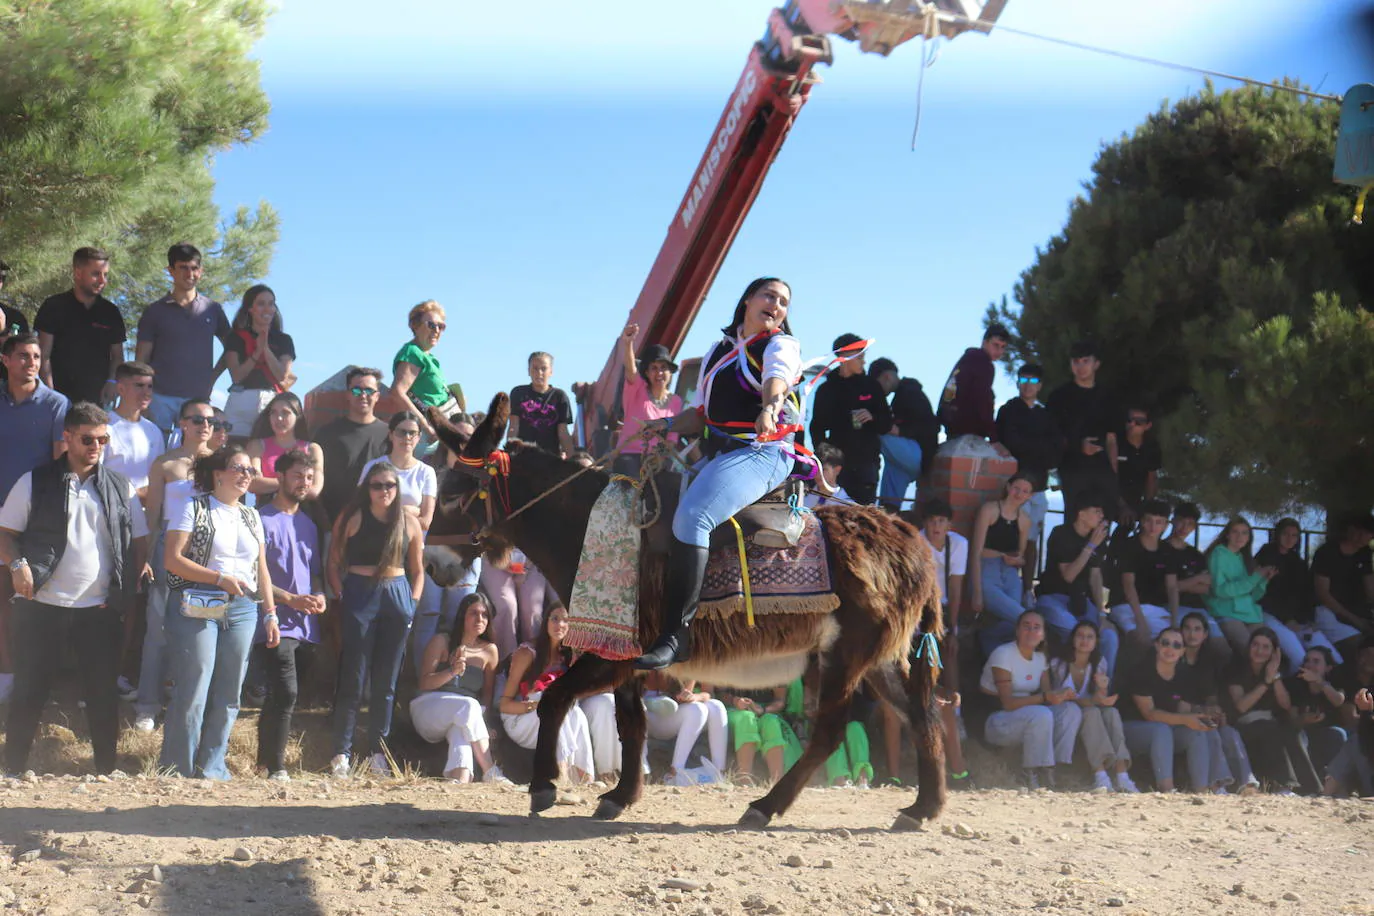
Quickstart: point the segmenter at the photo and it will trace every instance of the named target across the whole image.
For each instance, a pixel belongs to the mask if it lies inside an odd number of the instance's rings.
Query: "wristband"
[[[16,572],[20,569],[25,568],[29,566],[27,559],[21,556],[17,558],[8,565],[12,572]]]
[[[673,425],[674,417],[665,418],[665,432],[671,431]]]
[[[272,609],[263,614],[262,616],[264,620],[271,620],[275,621],[278,620],[278,616],[275,611],[275,609]]]

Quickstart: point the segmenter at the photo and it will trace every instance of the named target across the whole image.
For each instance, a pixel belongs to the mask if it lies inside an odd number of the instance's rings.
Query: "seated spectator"
[[[775,783],[799,761],[805,750],[803,740],[809,740],[811,721],[807,714],[805,690],[802,678],[797,678],[787,686],[775,688],[773,701],[759,720],[760,743],[763,750],[771,782]],[[826,785],[849,787],[857,783],[862,788],[868,787],[873,777],[867,733],[862,720],[867,716],[860,710],[868,704],[861,693],[855,695],[841,742],[825,763]]]
[[[1177,598],[1177,607],[1170,606],[1171,613],[1184,613],[1195,610],[1201,613],[1208,627],[1209,647],[1218,664],[1224,666],[1232,655],[1230,646],[1216,621],[1208,611],[1206,597],[1211,591],[1211,577],[1208,571],[1207,558],[1188,540],[1196,535],[1200,518],[1200,511],[1196,504],[1184,502],[1175,506],[1170,534],[1161,546],[1167,559],[1166,589],[1171,601]]]
[[[310,432],[301,401],[293,392],[283,392],[272,397],[263,410],[250,424],[249,440],[245,446],[256,470],[252,492],[260,496],[269,496],[276,491],[279,484],[276,466],[278,459],[288,451],[301,450],[308,454],[317,471],[312,491],[307,498],[315,499],[322,490],[325,469],[323,451],[319,445],[310,441]]]
[[[1105,598],[1102,586],[1100,549],[1108,534],[1100,498],[1089,492],[1079,496],[1079,507],[1072,522],[1055,527],[1046,545],[1045,569],[1040,579],[1036,609],[1049,627],[1049,632],[1061,643],[1066,642],[1074,625],[1081,620],[1088,620],[1100,626],[1102,651],[1109,670],[1114,671],[1120,642],[1115,627],[1103,624],[1102,614]]]
[[[1169,507],[1162,502],[1149,501],[1139,506],[1140,522],[1137,534],[1121,542],[1114,549],[1124,600],[1113,606],[1110,613],[1112,621],[1123,634],[1136,636],[1139,643],[1148,646],[1165,627],[1172,626],[1177,618],[1177,596],[1169,590],[1167,582],[1169,555],[1162,547],[1161,539],[1168,525]]]
[[[566,671],[571,661],[571,652],[562,645],[568,629],[566,609],[560,606],[551,609],[535,642],[521,644],[510,657],[509,672],[499,705],[503,725],[507,735],[518,746],[531,750],[536,747],[539,729],[538,702],[545,689]],[[592,780],[594,761],[589,726],[581,708],[574,704],[568,711],[559,730],[556,748],[557,761],[564,776],[574,783],[584,784]]]
[[[1101,655],[1097,626],[1088,621],[1080,621],[1072,630],[1067,644],[1050,663],[1050,684],[1053,688],[1072,691],[1071,698],[1082,710],[1080,739],[1094,773],[1094,792],[1112,792],[1114,776],[1116,792],[1131,793],[1139,792],[1129,775],[1131,758],[1125,742],[1121,716],[1117,708],[1118,694],[1110,690],[1110,674]],[[1108,776],[1108,767],[1112,767],[1112,775]]]
[[[1174,762],[1176,748],[1186,754],[1190,788],[1195,792],[1217,791],[1234,782],[1221,743],[1215,718],[1194,708],[1187,698],[1195,692],[1188,669],[1179,665],[1184,653],[1182,634],[1177,628],[1167,627],[1156,637],[1154,657],[1146,660],[1129,674],[1122,689],[1132,700],[1123,711],[1123,725],[1128,749],[1135,755],[1149,754],[1156,791],[1168,793],[1175,791]]]
[[[184,776],[223,780],[232,778],[225,761],[231,729],[237,716],[241,691],[261,603],[268,648],[278,645],[279,631],[260,515],[244,503],[254,469],[242,447],[231,446],[197,460],[194,470],[195,486],[202,493],[187,500],[179,518],[168,526],[164,549],[172,612],[166,615],[165,626],[173,686],[159,764]]]
[[[997,623],[996,630],[1008,634],[1023,611],[1021,573],[1031,522],[1025,506],[1033,494],[1033,485],[1026,475],[1017,473],[1008,480],[1001,498],[982,505],[974,519],[971,553],[975,560],[969,572],[972,611],[978,616],[986,610]]]
[[[231,323],[232,334],[226,339],[224,357],[232,382],[230,394],[225,406],[226,418],[244,437],[276,395],[291,389],[297,379],[291,368],[296,356],[293,339],[283,331],[283,324],[273,291],[265,285],[258,284],[248,288]]]
[[[209,441],[209,445],[212,451],[218,451],[227,445],[233,426],[225,417],[224,410],[214,406],[211,424],[211,437]]]
[[[1368,686],[1374,686],[1374,634],[1362,639],[1355,654],[1339,667],[1332,677],[1332,681],[1345,695],[1347,699],[1341,710],[1341,718],[1340,723],[1349,735],[1354,735],[1358,728],[1359,719],[1352,703],[1354,697],[1359,690]]]
[[[1325,647],[1331,650],[1338,665],[1343,658],[1315,623],[1315,588],[1311,571],[1300,551],[1301,527],[1296,519],[1284,518],[1276,524],[1271,538],[1256,552],[1255,561],[1258,568],[1270,567],[1276,570],[1260,600],[1265,624],[1276,630],[1285,627],[1298,634],[1304,645]]]
[[[840,476],[843,472],[844,456],[840,449],[828,443],[819,443],[815,450],[819,478],[808,487],[804,497],[804,505],[810,510],[833,501],[841,504],[852,503],[852,499],[838,482]]]
[[[697,690],[693,682],[680,683],[661,672],[652,672],[646,683],[645,704],[649,737],[659,740],[674,740],[674,748],[671,765],[664,778],[665,784],[683,786],[724,781],[728,727],[726,706],[705,690]],[[699,759],[700,767],[689,767],[689,755],[703,731],[707,732],[709,756]]]
[[[1243,658],[1248,654],[1251,634],[1266,625],[1259,600],[1265,593],[1269,581],[1278,571],[1272,566],[1256,567],[1251,555],[1252,534],[1250,525],[1245,519],[1237,517],[1227,523],[1207,551],[1208,569],[1211,580],[1211,590],[1206,599],[1211,614],[1217,621],[1233,650]],[[1303,645],[1296,633],[1286,627],[1280,627],[1281,632],[1271,630],[1291,672],[1296,672],[1304,653]]]
[[[999,440],[1018,462],[1018,472],[1029,475],[1036,492],[1025,506],[1032,522],[1027,541],[1026,564],[1023,568],[1023,592],[1030,595],[1037,566],[1037,550],[1044,531],[1044,523],[1048,508],[1047,486],[1050,471],[1057,466],[1064,449],[1064,438],[1054,418],[1038,398],[1043,386],[1044,370],[1039,364],[1026,364],[1020,367],[1017,377],[1018,397],[1006,401],[999,410],[996,421]]]
[[[554,362],[552,355],[541,350],[530,354],[528,361],[529,385],[516,385],[510,392],[510,417],[508,438],[518,438],[556,455],[567,455],[577,448],[568,426],[573,418],[571,403],[566,392],[550,384]]]
[[[757,785],[752,770],[760,750],[776,752],[778,778],[785,772],[782,759],[782,744],[764,747],[761,726],[761,719],[771,713],[775,716],[783,710],[785,698],[776,697],[773,690],[760,691],[736,691],[721,693],[720,698],[726,708],[729,735],[732,741],[735,754],[736,784],[747,786]]]
[[[0,509],[0,558],[9,568],[14,593],[13,622],[15,676],[5,741],[6,771],[17,775],[27,771],[28,756],[56,675],[69,629],[83,681],[83,694],[97,774],[115,771],[118,730],[118,697],[116,683],[122,636],[121,616],[132,608],[147,546],[147,525],[133,484],[119,473],[99,465],[109,438],[106,412],[94,404],[79,401],[64,413],[65,454],[19,477]]]
[[[421,435],[419,419],[414,413],[402,412],[393,415],[388,423],[390,446],[388,453],[368,462],[360,475],[360,482],[370,469],[384,462],[389,462],[394,469],[400,483],[399,499],[404,510],[418,519],[422,530],[427,531],[432,523],[437,496],[437,477],[434,468],[415,457],[415,450]]]
[[[671,391],[672,377],[678,369],[667,347],[660,344],[647,344],[637,356],[634,350],[634,340],[639,332],[639,325],[632,322],[626,326],[619,339],[622,348],[623,370],[622,403],[624,418],[617,445],[619,452],[614,468],[619,473],[638,478],[646,443],[643,433],[644,424],[654,420],[669,419],[682,412],[682,399]],[[676,444],[679,438],[671,433],[667,436],[668,442]]]
[[[1072,701],[1072,690],[1052,688],[1047,662],[1043,651],[1045,623],[1040,612],[1031,610],[1023,613],[1017,621],[1014,641],[994,649],[983,670],[979,685],[984,693],[999,698],[1001,708],[989,717],[986,724],[986,740],[999,747],[1021,747],[1024,781],[1030,789],[1055,788],[1055,763],[1071,763],[1073,749],[1082,719],[1082,709]]]
[[[1219,659],[1229,657],[1229,649],[1224,655],[1216,650],[1216,641],[1209,637],[1209,627],[1216,625],[1203,611],[1193,610],[1184,615],[1180,624],[1185,651],[1178,663],[1179,669],[1187,675],[1190,692],[1185,697],[1194,711],[1200,712],[1216,724],[1223,752],[1235,784],[1240,784],[1240,796],[1256,795],[1260,790],[1260,784],[1252,769],[1248,752],[1239,732],[1228,720],[1221,698],[1224,692],[1221,682],[1225,663]],[[1219,788],[1216,794],[1224,794]]]
[[[350,774],[353,734],[364,685],[370,680],[368,748],[372,773],[384,776],[393,772],[383,748],[390,731],[395,689],[415,608],[424,587],[423,534],[415,517],[401,509],[397,471],[386,462],[372,466],[358,485],[354,496],[335,523],[327,572],[331,587],[342,597],[342,646],[334,710],[332,773],[343,778]]]
[[[506,659],[521,642],[536,641],[542,631],[546,605],[553,593],[542,573],[518,550],[512,550],[503,569],[490,557],[485,558],[480,571],[480,588],[491,598],[493,614],[493,635],[502,659]]]
[[[1150,434],[1153,424],[1149,410],[1141,405],[1127,407],[1124,432],[1118,439],[1117,472],[1120,496],[1120,509],[1118,517],[1122,524],[1129,526],[1140,517],[1143,504],[1156,498],[1158,491],[1158,473],[1162,466],[1162,453],[1157,439]]]
[[[498,660],[495,646],[490,639],[490,613],[484,598],[475,593],[466,597],[459,606],[458,621],[452,632],[437,632],[428,643],[420,663],[419,691],[410,704],[411,721],[421,737],[430,742],[448,741],[448,752],[443,776],[460,783],[470,782],[475,774],[474,762],[481,767],[484,782],[506,781],[499,767],[494,764],[489,748],[489,738],[484,713],[493,700]]]
[[[868,374],[891,399],[890,406],[893,422],[890,432],[881,435],[882,474],[879,486],[879,500],[884,507],[896,512],[915,502],[905,497],[911,485],[918,482],[933,464],[940,428],[929,400],[919,380],[900,377],[897,366],[891,359],[879,358],[868,367]]]
[[[1350,704],[1359,718],[1358,735],[1348,741],[1329,767],[1323,790],[1326,795],[1342,796],[1355,792],[1362,797],[1374,797],[1374,688],[1364,687],[1356,692]]]
[[[461,406],[445,380],[438,358],[433,352],[446,326],[446,315],[442,306],[434,300],[426,300],[410,309],[407,321],[414,338],[401,347],[393,361],[394,377],[391,390],[394,411],[417,412],[423,437],[414,450],[419,457],[428,457],[439,444],[427,413],[432,409],[449,419],[462,412]]]
[[[592,747],[594,771],[597,780],[611,785],[619,778],[623,753],[616,723],[614,691],[607,690],[590,696],[579,697],[576,704],[586,718]],[[644,774],[648,776],[647,750],[642,765]]]
[[[1338,538],[1329,538],[1313,555],[1312,569],[1317,605],[1314,615],[1314,625],[1342,655],[1349,655],[1358,644],[1360,636],[1374,635],[1374,554],[1370,543],[1374,536],[1374,519],[1367,515],[1353,515],[1340,525]]]
[[[457,610],[462,600],[477,590],[483,563],[479,555],[469,562],[463,563],[455,552],[453,558],[457,565],[450,585],[440,588],[427,573],[426,586],[416,610],[411,640],[411,655],[419,675],[419,664],[425,649],[436,632],[452,630],[457,618]],[[456,455],[450,450],[442,446],[437,453],[442,455],[441,465],[436,470],[436,487],[441,490],[445,479],[456,462]],[[427,532],[426,545],[454,547],[470,542],[470,535],[436,535]],[[466,435],[471,435],[472,427],[464,423],[455,424]]]
[[[1332,651],[1324,646],[1315,646],[1308,649],[1298,674],[1282,681],[1291,702],[1291,713],[1306,746],[1314,768],[1319,776],[1326,772],[1327,767],[1339,752],[1349,737],[1345,729],[1340,726],[1340,710],[1346,699],[1345,694],[1329,682],[1336,667]]]
[[[1256,774],[1263,780],[1278,786],[1278,795],[1291,795],[1299,786],[1304,794],[1317,794],[1320,784],[1310,758],[1291,720],[1292,703],[1280,674],[1281,656],[1277,635],[1268,627],[1260,626],[1250,636],[1246,652],[1233,660],[1225,683],[1236,715],[1236,725],[1253,757]]]

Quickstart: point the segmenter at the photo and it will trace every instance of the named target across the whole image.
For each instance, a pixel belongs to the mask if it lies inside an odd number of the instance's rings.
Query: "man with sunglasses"
[[[1027,556],[1023,571],[1024,592],[1030,592],[1037,565],[1038,546],[1042,538],[1048,506],[1047,492],[1049,472],[1057,466],[1065,444],[1064,438],[1048,409],[1037,400],[1043,386],[1043,367],[1032,362],[1021,366],[1017,374],[1018,396],[1004,403],[997,414],[996,423],[1000,440],[1018,463],[1018,471],[1031,477],[1034,494],[1025,506],[1032,522],[1027,544]]]
[[[348,414],[325,425],[314,438],[323,453],[325,476],[320,498],[331,526],[354,493],[365,466],[374,459],[386,454],[389,447],[389,433],[387,424],[376,417],[375,411],[381,391],[381,372],[377,369],[353,366],[346,373],[346,389],[348,393]]]
[[[148,527],[134,485],[120,473],[100,465],[110,437],[106,412],[95,404],[79,401],[66,412],[64,422],[65,455],[20,477],[0,509],[0,561],[9,567],[14,593],[15,684],[6,733],[6,769],[12,773],[22,773],[57,671],[65,637],[71,639],[82,678],[96,772],[104,774],[115,770],[118,729],[117,670],[122,639],[122,616],[132,607],[146,554]]]
[[[1147,435],[1152,429],[1152,419],[1148,409],[1140,406],[1130,406],[1127,410],[1125,431],[1119,442],[1117,471],[1119,482],[1123,525],[1131,525],[1138,518],[1143,504],[1154,499],[1158,491],[1158,472],[1162,467],[1162,454],[1157,438]]]

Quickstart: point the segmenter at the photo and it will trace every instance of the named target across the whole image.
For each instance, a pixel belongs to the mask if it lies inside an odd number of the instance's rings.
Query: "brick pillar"
[[[1007,481],[1017,470],[1016,459],[999,455],[986,440],[974,435],[966,435],[942,444],[938,450],[931,473],[930,494],[947,500],[953,509],[952,529],[972,540],[973,523],[977,510],[983,503],[999,498]]]

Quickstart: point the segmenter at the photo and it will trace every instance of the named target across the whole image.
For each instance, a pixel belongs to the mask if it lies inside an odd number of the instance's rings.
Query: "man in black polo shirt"
[[[125,324],[118,308],[99,294],[108,282],[109,256],[100,249],[84,247],[74,252],[72,269],[73,288],[67,292],[50,297],[40,306],[33,324],[41,342],[43,381],[73,402],[83,401],[106,405],[115,398],[114,370],[124,359]]]

